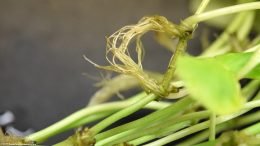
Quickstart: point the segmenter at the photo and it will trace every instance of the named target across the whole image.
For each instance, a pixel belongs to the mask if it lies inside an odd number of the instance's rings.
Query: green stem
[[[223,8],[217,9],[218,10],[214,10],[207,12],[206,12],[196,15],[191,16],[184,20],[184,23],[189,26],[191,26],[200,22],[217,17],[225,15],[227,15],[244,11],[259,9],[260,9],[260,2],[249,2],[251,3],[240,4]]]
[[[137,101],[138,101],[146,95],[145,93],[141,93],[125,101],[114,102],[110,103],[103,104],[82,109],[74,113],[62,120],[53,124],[53,125],[41,130],[26,137],[27,140],[36,141],[37,143],[41,143],[42,142],[50,137],[65,131],[69,129],[82,124],[86,124],[86,123],[99,118],[98,114],[102,114],[102,113],[107,112],[117,111],[121,109],[125,108],[130,105]],[[152,109],[160,109],[165,107],[169,105],[170,104],[164,103],[155,103],[153,102],[149,104],[145,107]],[[96,114],[97,114],[96,116],[92,116]]]
[[[216,133],[220,133],[220,132],[229,130],[235,128],[239,128],[246,125],[251,124],[255,122],[260,120],[260,115],[259,117],[260,112],[255,112],[257,113],[254,113],[237,118],[239,119],[234,119],[230,121],[223,123],[219,125],[217,125],[216,129]],[[207,131],[204,131],[178,144],[178,146],[189,146],[197,144],[207,139],[208,136],[210,132],[208,131],[210,130],[205,130]]]
[[[169,87],[169,86],[172,79],[175,71],[176,69],[175,65],[177,60],[178,56],[184,52],[187,46],[187,41],[189,36],[187,36],[183,38],[179,38],[179,42],[178,43],[175,51],[170,60],[168,67],[168,69],[165,74],[162,82],[162,86],[167,92]],[[211,0],[202,0],[202,1],[197,10],[195,13],[195,15],[197,15],[203,12],[207,6],[210,1]],[[187,25],[185,24],[188,28],[192,27],[193,31],[195,30],[197,23],[191,25]]]
[[[96,106],[88,108],[85,108],[76,112],[62,120],[42,130],[32,134],[26,137],[26,139],[30,140],[35,141],[38,143],[40,143],[52,136],[53,136],[66,130],[67,130],[67,126],[73,125],[75,122],[79,121],[85,117],[89,116],[96,113],[105,111],[110,110],[118,110],[123,108],[127,106],[125,105],[129,105],[129,103],[123,102],[116,102],[112,103],[109,103],[105,105]]]
[[[246,16],[247,17],[243,19],[246,19],[242,22],[243,24],[239,26],[239,29],[237,31],[237,39],[240,41],[244,41],[244,39],[246,39],[251,31],[255,21],[253,20],[255,20],[255,16],[256,12],[254,11],[250,11],[248,12],[244,12]]]
[[[72,124],[67,126],[65,131],[66,131],[73,128],[79,127],[85,124],[93,122],[108,116],[114,113],[115,112],[117,112],[113,110],[111,111],[107,111],[100,113],[93,114],[84,118],[81,120],[77,121]]]
[[[108,116],[117,111],[118,110],[114,110],[110,111],[106,111],[101,113],[97,113],[89,116],[88,117],[84,117],[82,120],[76,121],[71,125],[69,125],[67,126],[67,130],[77,127],[81,126],[88,123],[95,121]],[[155,102],[151,102],[144,107],[145,108],[153,110],[159,110],[165,108],[170,105],[172,104],[168,102],[157,102],[153,101]]]
[[[201,123],[182,130],[175,133],[167,136],[151,143],[144,145],[145,146],[161,146],[176,140],[191,134],[204,129],[208,128],[209,124],[209,121],[207,121],[202,123]]]
[[[247,99],[247,100],[253,96],[257,89],[260,85],[260,80],[254,80],[252,81],[248,84],[242,89],[242,95],[248,98]]]
[[[254,52],[259,50],[259,44],[258,44],[254,46],[251,48],[250,48],[244,52]]]
[[[213,42],[211,46],[207,48],[207,50],[201,55],[206,56],[212,56],[219,55],[219,53],[213,53],[215,52],[219,52],[219,50],[223,50],[223,49],[228,47],[229,49],[230,50],[232,46],[228,43],[229,37],[230,39],[230,34],[235,34],[233,33],[237,32],[237,37],[239,41],[243,41],[249,34],[251,30],[254,23],[255,13],[254,11],[249,11],[251,12],[245,12],[237,14],[236,16],[231,23],[215,42]],[[225,51],[222,52],[225,53]]]
[[[252,113],[252,114],[241,117],[239,119],[235,119],[229,122],[226,122],[217,126],[216,129],[216,133],[218,133],[224,130],[229,128],[240,127],[254,122],[260,119],[259,112],[255,113]],[[177,145],[182,146],[194,145],[196,144],[203,141],[204,140],[210,135],[210,131],[208,130],[205,131],[200,133],[187,140]],[[259,86],[260,80],[253,80],[243,88],[242,93],[243,95],[247,97],[247,100],[253,96],[253,93],[254,95],[256,91]],[[260,95],[259,93],[255,96],[254,100],[258,100]]]
[[[117,134],[130,129],[140,127],[145,127],[149,125],[147,123],[151,124],[157,121],[163,120],[169,117],[169,116],[173,116],[182,111],[191,104],[193,103],[193,100],[191,98],[185,97],[185,98],[180,100],[165,108],[161,110],[156,111],[153,113],[142,118],[126,124],[120,126],[104,132],[99,134],[95,136],[96,140],[99,141]]]
[[[235,120],[235,125],[240,127],[246,125],[253,123],[256,121],[259,121],[260,120],[260,116],[258,115],[260,115],[260,111],[258,111],[253,113],[252,113],[244,116],[240,118],[237,120]]]
[[[170,90],[168,89],[173,77],[174,73],[176,69],[176,66],[175,66],[177,59],[180,54],[182,54],[186,47],[187,43],[187,39],[180,38],[180,39],[177,46],[175,51],[172,56],[169,63],[168,68],[163,78],[162,82],[162,86],[166,91]]]
[[[120,111],[105,119],[90,129],[93,133],[95,135],[110,125],[116,121],[125,117],[135,112],[143,107],[150,102],[156,99],[157,97],[157,96],[153,94],[150,94],[148,95],[139,101],[138,101],[130,106]]]
[[[171,58],[169,63],[168,68],[164,76],[162,83],[162,87],[167,91],[170,90],[168,89],[171,81],[174,75],[174,73],[176,69],[175,65],[177,60],[178,56],[184,52],[187,46],[187,41],[189,36],[187,36],[183,38],[179,38],[179,42],[178,43],[175,51]],[[203,0],[197,10],[195,14],[199,14],[204,11],[206,7],[210,1],[211,0]],[[195,23],[191,25],[187,25],[188,27],[192,27],[193,31],[195,30],[195,25],[196,27],[197,23]]]
[[[207,51],[203,52],[202,56],[208,56],[212,54],[212,52],[216,52],[214,51],[221,49],[219,48],[223,48],[223,45],[227,42],[229,38],[229,34],[231,34],[238,30],[239,27],[241,27],[241,22],[242,24],[247,15],[245,11],[244,13],[237,14],[236,16],[226,29],[218,38],[218,39],[211,44],[206,50]]]
[[[162,102],[164,101],[156,102],[158,101],[153,101],[149,103],[143,108],[145,108],[153,110],[160,110],[165,108],[171,105],[173,103],[167,102]]]
[[[232,120],[232,122],[226,122],[216,127],[216,133],[218,133],[226,129],[226,130],[229,128],[234,128],[234,126],[238,127],[246,125],[254,122],[260,119],[259,112],[258,113],[254,113],[250,115],[245,116],[241,118]],[[203,132],[198,134],[187,140],[177,145],[181,146],[194,145],[206,139],[210,134],[209,130],[207,130]],[[243,88],[242,93],[243,95],[247,97],[247,99],[251,98],[259,86],[259,80],[254,80],[251,82]],[[255,100],[258,99],[256,95]]]
[[[206,118],[210,115],[209,111],[201,111],[203,112],[198,112],[185,115],[181,116],[182,117],[176,116],[178,117],[175,116],[165,121],[161,120],[160,122],[147,127],[140,127],[126,131],[116,135],[112,136],[97,143],[96,146],[108,146],[119,143],[128,141],[147,135],[159,135],[166,132],[169,133],[174,129],[176,129],[175,125],[173,128],[173,126],[171,126],[184,121],[191,121],[197,119],[201,119]]]
[[[195,13],[195,15],[199,14],[203,12],[207,6],[209,4],[210,0],[203,0]]]
[[[248,135],[256,135],[260,133],[260,122],[258,122],[258,123],[251,126],[243,130],[243,132],[244,132]]]
[[[214,141],[215,140],[216,128],[216,114],[214,113],[212,113],[210,117],[210,124],[209,131],[210,129],[209,139],[210,141]]]
[[[245,109],[250,109],[258,107],[260,107],[260,100],[258,100],[260,99],[249,102],[245,104]]]
[[[242,78],[247,74],[254,68],[258,65],[260,64],[260,58],[259,60],[260,56],[260,44],[254,47],[257,47],[257,50],[250,59],[244,67],[239,71],[239,75],[237,76],[241,79]]]
[[[199,6],[195,13],[195,15],[201,14],[206,8],[210,1],[211,0],[202,0],[202,1]],[[189,29],[192,28],[193,33],[194,32],[198,25],[197,23],[189,26],[184,23],[181,24],[184,24],[185,28],[186,26],[188,30]]]
[[[71,139],[67,139],[59,143],[52,145],[55,146],[75,146],[75,140]]]
[[[138,138],[127,143],[134,145],[140,145],[147,142],[157,138],[160,137],[167,135],[170,133],[172,133],[184,128],[190,125],[192,123],[190,121],[186,121],[179,123],[175,124],[172,126],[166,129],[168,130],[163,133],[160,133],[156,134],[148,135]]]
[[[154,135],[146,135],[148,136],[144,136],[136,139],[129,142],[128,143],[133,145],[136,146],[140,145],[146,142],[156,138],[158,136]],[[179,127],[181,127],[180,125]]]
[[[164,145],[173,141],[177,140],[186,136],[202,130],[208,128],[210,125],[210,121],[206,121],[201,123],[190,127],[177,132],[173,134],[167,136],[158,140],[153,142],[146,145],[144,146],[157,146]],[[237,117],[245,113],[250,110],[251,106],[252,107],[256,107],[254,103],[254,106],[252,106],[250,103],[252,102],[248,103],[247,103],[242,111],[234,114],[225,116],[221,116],[217,118],[216,119],[216,124],[219,124],[228,121]],[[260,104],[256,104],[259,106],[260,106]]]

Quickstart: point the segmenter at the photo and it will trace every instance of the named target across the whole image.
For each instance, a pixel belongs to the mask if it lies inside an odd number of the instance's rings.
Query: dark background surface
[[[179,0],[85,0],[65,1],[61,0],[1,0],[0,5],[0,93],[0,111],[9,110],[14,111],[16,118],[15,127],[21,130],[25,130],[28,128],[39,130],[59,120],[86,105],[90,96],[98,89],[92,86],[96,82],[82,74],[87,73],[99,77],[99,71],[83,59],[84,54],[99,64],[105,64],[104,54],[105,46],[105,37],[127,24],[134,24],[142,17],[156,14],[165,16],[170,20],[177,23],[189,15],[188,6],[188,1]],[[167,58],[171,57],[169,52],[161,48],[154,42],[153,38],[148,36],[145,40],[145,44],[147,55],[144,66],[149,69],[156,69],[160,71],[164,70],[167,64]],[[194,50],[200,47],[198,39],[193,39],[189,46],[189,50]]]

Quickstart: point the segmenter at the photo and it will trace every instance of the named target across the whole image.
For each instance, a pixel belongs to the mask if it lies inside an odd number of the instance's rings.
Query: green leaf
[[[227,69],[232,71],[232,72],[236,74],[245,66],[252,56],[253,56],[254,52],[244,52],[240,53],[232,53],[221,55],[214,57],[215,59],[224,65]],[[245,78],[260,79],[260,65],[258,65],[246,75]]]
[[[195,145],[196,146],[215,146],[217,142],[215,141],[208,141],[206,142],[205,142]]]
[[[183,57],[178,58],[177,67],[176,73],[184,82],[188,90],[192,97],[202,103],[203,105],[217,114],[228,114],[234,112],[238,110],[243,106],[244,100],[241,96],[240,91],[240,87],[235,75],[229,70],[225,68],[222,64],[217,61],[213,59],[202,59],[191,57],[187,57],[183,56]]]

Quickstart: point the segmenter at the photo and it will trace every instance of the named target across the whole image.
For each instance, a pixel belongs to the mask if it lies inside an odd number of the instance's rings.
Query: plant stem
[[[129,115],[135,112],[143,107],[150,102],[156,99],[157,97],[157,96],[153,94],[150,94],[148,95],[142,99],[138,101],[130,106],[120,111],[105,119],[90,129],[93,133],[95,135],[110,125],[116,121]]]
[[[192,126],[188,128],[184,129],[173,134],[167,136],[158,140],[145,145],[143,146],[161,146],[176,140],[188,135],[189,135],[198,131],[205,129],[209,126],[209,121],[205,121],[207,122],[203,122],[194,126]]]
[[[216,128],[216,114],[214,113],[212,113],[210,117],[210,124],[209,131],[210,129],[209,139],[210,141],[214,141],[215,140]]]
[[[177,132],[173,134],[167,136],[158,140],[153,142],[146,145],[144,146],[159,146],[164,145],[171,142],[184,137],[186,136],[202,130],[208,128],[210,124],[210,121],[207,121],[200,123],[196,125],[192,126]],[[252,102],[245,104],[244,110],[241,111],[237,113],[230,115],[225,116],[221,116],[217,118],[216,119],[216,124],[219,124],[228,121],[245,113],[251,109],[253,107],[257,107],[260,106],[260,104],[257,104],[258,106],[255,104],[249,104]],[[253,101],[252,103],[254,103]],[[253,105],[255,106],[252,106]]]
[[[245,106],[246,106],[245,109],[250,109],[258,107],[260,107],[260,100],[258,100],[260,99],[256,100],[246,103]]]
[[[67,126],[66,129],[67,130],[77,127],[81,126],[88,123],[101,119],[110,115],[114,113],[115,112],[117,111],[112,110],[114,111],[107,111],[99,113],[93,114],[84,118],[81,120],[77,121],[72,124]]]
[[[147,123],[151,124],[157,121],[166,119],[167,118],[170,116],[173,116],[182,111],[186,108],[191,104],[193,103],[193,100],[191,98],[185,97],[185,98],[180,100],[165,108],[161,110],[156,111],[153,113],[142,118],[126,124],[120,126],[104,132],[99,134],[95,136],[96,140],[99,141],[109,137],[130,129],[140,127],[144,127],[148,126]]]
[[[75,145],[75,141],[71,139],[66,139],[66,140],[59,143],[52,145],[55,146],[74,146]]]
[[[98,117],[91,117],[92,115],[106,112],[110,111],[116,111],[126,107],[132,104],[137,101],[138,101],[146,95],[145,93],[141,93],[125,101],[114,102],[110,103],[103,104],[82,109],[74,113],[60,121],[55,123],[48,127],[30,135],[25,138],[25,139],[33,141],[37,141],[35,142],[40,143],[42,142],[50,137],[74,127],[75,126],[80,123],[81,124],[87,124],[85,123],[86,122],[90,122],[93,120],[98,119]],[[155,109],[159,109],[165,107],[169,105],[165,103],[155,103],[151,102],[153,103],[147,105],[148,108]],[[91,120],[91,118],[95,118],[93,119]],[[84,121],[85,120],[85,122],[81,121],[83,120]]]
[[[189,26],[191,26],[200,22],[217,17],[230,14],[236,13],[244,11],[259,9],[260,9],[260,2],[249,2],[251,3],[240,4],[223,8],[217,9],[218,10],[214,10],[207,12],[206,12],[196,15],[191,16],[184,20],[184,23]]]
[[[172,125],[174,125],[177,123],[185,121],[191,121],[191,120],[207,118],[209,115],[210,114],[209,111],[201,111],[203,112],[198,112],[185,115],[178,117],[180,116],[175,116],[171,118],[164,121],[162,120],[158,123],[151,125],[153,126],[144,127],[140,127],[129,130],[116,135],[112,136],[97,143],[96,146],[108,146],[119,143],[131,140],[147,135],[159,135],[166,132],[168,133],[172,131],[172,127],[174,129],[176,129],[175,125],[174,128]]]
[[[257,90],[257,89],[260,85],[260,80],[254,80],[252,81],[244,87],[243,87],[242,91],[242,95],[248,98],[247,99],[247,100],[252,97]]]
[[[155,101],[153,101],[149,103],[143,108],[154,110],[160,110],[165,108],[171,105],[173,103],[167,102],[159,101],[161,102]]]
[[[243,132],[244,132],[248,135],[255,135],[260,133],[260,122],[258,122],[258,123],[251,126],[243,130]]]
[[[244,132],[249,135],[255,135],[260,133],[260,122],[258,122],[258,123],[243,130],[243,132]],[[260,101],[259,98],[260,100],[260,92],[258,92],[255,98],[255,99],[259,99],[257,101]],[[257,103],[254,104],[257,105]],[[260,102],[258,103],[259,105]]]
[[[244,52],[252,52],[260,50],[259,49],[259,45],[257,45],[253,46],[252,48],[250,48]]]
[[[100,141],[101,139],[102,143],[98,142],[99,145],[103,145],[107,143],[109,143],[109,141],[118,142],[119,142],[120,138],[122,139],[121,142],[125,140],[130,140],[128,139],[132,137],[130,136],[132,133],[135,138],[137,136],[142,133],[138,132],[135,131],[143,131],[148,132],[153,129],[150,128],[152,127],[146,127],[149,129],[145,130],[141,130],[147,126],[145,124],[148,122],[144,122],[144,125],[140,126],[139,127],[138,122],[132,122],[135,127],[130,127],[130,126],[127,128],[118,127],[114,129],[104,132],[106,133],[101,133],[101,135],[97,135],[97,140]],[[254,81],[252,82],[244,88],[243,89],[243,93],[249,94],[250,97],[253,91],[254,93],[256,87],[260,84],[259,83],[258,81]],[[245,108],[253,108],[258,106],[259,102],[251,102],[247,104],[246,104]],[[165,123],[169,123],[171,124],[173,123],[168,121],[168,122],[163,120],[163,118],[157,118],[161,120],[160,121],[159,124],[164,123],[162,124],[167,127],[167,124],[163,124]],[[156,129],[161,126],[159,126],[157,123]],[[155,136],[154,135],[149,138],[150,139],[153,137],[157,137]],[[105,139],[104,136],[108,138],[109,139]],[[152,124],[150,120],[150,125]],[[134,128],[135,129],[130,129],[130,128]],[[159,129],[163,129],[164,128],[159,128]],[[156,112],[160,112],[162,111],[158,111]],[[181,119],[183,118],[179,118],[177,119]],[[167,107],[170,108],[171,106]],[[155,134],[158,135],[158,134],[159,133]],[[103,140],[104,138],[105,140],[105,141]],[[119,132],[114,132],[117,131]],[[124,131],[126,132],[121,132]],[[165,111],[164,113],[166,113]],[[125,127],[127,127],[126,125]],[[102,137],[103,135],[103,139]],[[107,135],[108,134],[110,135]]]
[[[104,105],[89,107],[91,108],[85,108],[78,111],[69,116],[62,120],[58,122],[57,122],[50,126],[37,132],[30,135],[26,137],[26,139],[34,141],[38,143],[40,143],[52,136],[53,136],[66,130],[68,128],[66,127],[72,125],[76,122],[79,121],[84,117],[86,117],[99,112],[110,110],[118,110],[123,108],[130,104],[131,103],[123,102],[116,102],[112,103],[109,103]]]
[[[257,113],[252,113],[248,115],[242,116],[244,117],[239,117],[238,119],[234,119],[230,121],[223,123],[219,125],[217,125],[216,129],[216,133],[219,133],[223,131],[226,131],[233,128],[238,128],[255,122],[260,120],[260,115],[259,117],[260,112],[255,112]],[[178,144],[178,146],[189,146],[194,145],[203,141],[207,138],[210,132],[208,131],[210,130],[205,130],[207,131],[204,131]]]
[[[199,14],[203,12],[207,6],[209,4],[210,0],[202,0],[201,4],[200,5],[195,13],[195,15]]]
[[[169,128],[171,130],[169,130],[164,133],[153,134],[144,136],[136,139],[129,142],[127,143],[134,145],[140,145],[147,142],[157,138],[160,137],[167,135],[167,134],[175,132],[186,127],[190,125],[192,123],[189,121],[185,121],[180,123],[175,124]]]
[[[177,59],[180,54],[182,54],[186,47],[187,43],[187,39],[185,38],[180,38],[180,39],[177,46],[175,51],[172,56],[169,63],[168,68],[163,78],[162,82],[162,86],[166,91],[170,90],[168,89],[173,77],[174,73],[176,69],[176,66],[175,66]]]
[[[168,91],[169,86],[172,79],[175,71],[176,69],[175,65],[177,60],[178,56],[184,52],[187,46],[187,41],[189,36],[187,36],[183,38],[179,38],[179,42],[178,43],[175,51],[171,58],[169,63],[168,68],[164,76],[162,83],[162,87],[167,91]],[[199,14],[204,11],[206,7],[210,1],[211,0],[202,0],[201,4],[200,5],[195,13],[195,15]],[[195,23],[191,25],[188,25],[188,27],[192,27],[194,29],[191,31],[194,31],[197,23]]]
[[[202,56],[213,56],[215,55],[211,52],[216,52],[214,51],[221,49],[219,48],[223,48],[223,45],[227,42],[229,38],[229,34],[233,34],[234,32],[238,30],[239,27],[241,27],[241,22],[242,24],[244,20],[244,18],[245,20],[247,15],[245,11],[244,13],[240,13],[235,16],[235,17],[226,29],[218,38],[218,39],[213,42],[206,50],[206,51],[203,52]]]
[[[246,39],[250,33],[254,24],[255,16],[256,12],[254,11],[250,11],[246,12],[242,12],[245,13],[246,17],[245,16],[244,21],[241,22],[244,23],[239,26],[239,29],[237,29],[237,39],[240,41],[244,41],[244,39]]]
[[[247,74],[254,68],[258,65],[260,64],[260,58],[259,60],[260,56],[260,44],[254,47],[258,48],[257,49],[257,50],[250,59],[244,67],[239,71],[239,75],[237,76],[241,79],[242,78]]]
[[[67,130],[77,127],[81,126],[88,123],[95,121],[108,116],[109,115],[113,114],[116,111],[114,110],[110,111],[106,111],[101,113],[93,114],[89,116],[84,118],[81,120],[75,122],[74,124],[67,126]],[[166,107],[170,105],[170,103],[164,102],[152,102],[148,104],[145,107],[145,108],[154,110],[158,110]]]
[[[236,34],[239,41],[243,41],[247,37],[251,30],[254,23],[255,13],[255,11],[248,11],[250,12],[245,12],[237,14],[230,24],[228,25],[226,29],[217,40],[212,43],[212,45],[210,45],[206,51],[204,51],[202,55],[205,56],[214,56],[219,54],[214,53],[212,53],[218,51],[216,50],[221,50],[228,47],[231,51],[231,47],[233,47],[228,43],[229,37],[230,39],[230,34],[234,34],[236,32],[238,33]],[[224,51],[223,53],[225,53]]]

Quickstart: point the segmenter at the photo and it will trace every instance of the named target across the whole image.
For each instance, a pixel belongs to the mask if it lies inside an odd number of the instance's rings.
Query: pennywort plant
[[[260,3],[252,0],[239,0],[236,5],[205,11],[208,5],[215,0],[202,0],[194,14],[177,24],[173,23],[163,16],[147,16],[143,18],[136,24],[123,27],[107,38],[106,56],[109,66],[104,66],[96,64],[85,55],[85,59],[99,69],[109,70],[120,74],[101,84],[101,88],[92,98],[88,106],[72,114],[58,122],[26,137],[19,141],[24,144],[35,142],[39,144],[56,135],[71,129],[77,128],[75,134],[54,146],[130,146],[134,145],[157,146],[169,144],[174,145],[199,145],[203,146],[219,145],[260,144],[258,136],[260,132],[260,115],[259,111],[260,103],[260,44],[259,33],[254,37],[249,37],[256,22],[256,14],[260,7]],[[192,56],[186,52],[187,44],[192,37],[200,23],[209,20],[223,17],[231,14],[235,15],[215,41],[198,56]],[[142,36],[150,31],[155,33],[157,41],[172,53],[167,70],[162,74],[152,71],[145,70],[142,65],[145,49],[142,43]],[[144,108],[154,110],[152,113],[133,121],[112,128],[108,128],[113,123]],[[143,92],[121,101],[103,103],[112,96],[123,90],[127,90],[141,86]],[[130,44],[135,45],[135,54],[130,54]],[[89,122],[98,122],[93,127],[84,128]],[[247,78],[248,83],[241,85],[239,81]],[[176,99],[170,102],[163,99]],[[240,43],[247,40],[243,45]]]

